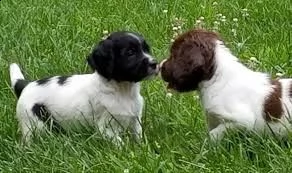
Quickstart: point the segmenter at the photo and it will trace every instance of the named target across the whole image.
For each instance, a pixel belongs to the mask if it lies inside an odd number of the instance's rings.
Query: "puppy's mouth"
[[[176,93],[180,93],[179,90],[177,90],[175,86],[172,84],[168,82],[164,83],[166,84],[166,92],[169,93],[174,93],[172,94]]]
[[[154,61],[149,62],[148,72],[150,76],[154,76],[158,75],[160,70],[160,66],[157,62],[153,60]]]
[[[154,71],[154,75],[158,75],[160,72],[160,67],[157,63],[155,70]]]
[[[167,90],[175,90],[176,92],[176,87],[172,84],[170,82],[166,82],[166,86]]]
[[[158,75],[160,70],[159,69],[158,64],[155,68],[151,67],[148,68],[148,76],[157,76]]]
[[[158,73],[160,77],[161,77],[164,82],[166,86],[166,88],[168,92],[172,92],[177,90],[175,84],[174,84],[171,82],[169,74],[165,71],[165,67],[163,70],[163,65],[165,65],[164,63],[168,60],[164,59],[159,65],[159,71]]]

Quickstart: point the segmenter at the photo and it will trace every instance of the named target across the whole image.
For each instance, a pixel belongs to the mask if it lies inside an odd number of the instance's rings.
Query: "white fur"
[[[269,77],[266,73],[255,72],[249,69],[239,62],[237,58],[226,48],[222,42],[218,41],[216,43],[215,56],[216,71],[213,77],[208,81],[200,82],[199,89],[203,106],[206,112],[210,136],[212,140],[216,141],[221,139],[228,128],[235,128],[244,127],[250,130],[254,130],[260,132],[271,132],[270,129],[272,129],[273,133],[282,136],[287,134],[287,129],[291,129],[291,126],[289,122],[292,111],[292,106],[289,95],[290,85],[292,81],[291,79],[281,79],[280,82],[282,86],[282,106],[284,109],[284,114],[281,119],[281,122],[268,122],[264,120],[263,107],[265,100],[273,90]]]
[[[11,87],[13,88],[15,85],[18,79],[24,79],[24,78],[23,74],[22,74],[20,69],[18,65],[14,63],[10,65],[10,71]]]
[[[57,76],[47,84],[41,86],[34,82],[29,83],[22,92],[17,104],[17,116],[23,135],[24,140],[27,141],[31,138],[32,130],[40,130],[44,129],[44,123],[35,116],[32,111],[32,107],[37,103],[44,103],[52,115],[65,130],[69,130],[74,127],[81,125],[94,127],[106,137],[112,138],[117,145],[121,142],[120,133],[128,127],[137,139],[141,138],[142,134],[141,120],[143,103],[143,99],[140,93],[140,84],[127,82],[119,83],[112,80],[108,81],[96,72],[92,74],[75,75],[68,79],[67,83],[61,85],[57,84]],[[11,64],[10,69],[12,85],[13,87],[17,79],[23,79],[23,76],[19,68],[16,64]]]

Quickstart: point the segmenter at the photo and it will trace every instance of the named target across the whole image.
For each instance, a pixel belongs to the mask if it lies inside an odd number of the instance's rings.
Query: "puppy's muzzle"
[[[152,71],[153,69],[154,73],[154,74],[158,74],[159,72],[159,65],[156,60],[153,59],[149,61],[149,67],[151,70]]]
[[[157,62],[155,60],[151,60],[149,63],[149,67],[153,69],[155,69],[159,67]]]

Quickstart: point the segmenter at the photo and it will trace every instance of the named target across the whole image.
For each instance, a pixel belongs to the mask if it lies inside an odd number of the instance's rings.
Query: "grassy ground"
[[[28,0],[24,1],[2,0],[0,4],[0,74],[1,78],[0,87],[0,168],[1,172],[175,172],[292,172],[292,151],[290,147],[284,147],[275,140],[270,138],[258,137],[254,134],[230,135],[217,147],[211,146],[203,140],[207,137],[204,116],[196,93],[167,95],[162,81],[158,78],[151,81],[143,82],[142,93],[145,97],[146,102],[143,119],[144,133],[144,142],[140,145],[135,145],[130,142],[121,150],[102,140],[97,136],[89,133],[75,134],[68,136],[41,137],[31,146],[27,148],[21,148],[18,144],[19,135],[15,113],[16,100],[9,86],[8,64],[12,62],[18,62],[25,71],[25,75],[31,79],[60,74],[86,73],[91,72],[85,63],[85,58],[94,44],[103,37],[104,31],[112,31],[124,29],[141,32],[152,45],[154,54],[160,61],[167,56],[171,38],[175,32],[180,32],[191,28],[195,25],[202,25],[207,28],[219,30],[222,36],[236,55],[253,69],[270,72],[274,77],[278,72],[287,76],[292,75],[291,37],[292,5],[289,0],[256,0],[252,1],[244,0],[233,1],[225,0],[218,1],[182,0],[141,1],[137,0],[94,0],[71,1],[61,0]],[[173,24],[179,24],[178,31],[174,28]]]

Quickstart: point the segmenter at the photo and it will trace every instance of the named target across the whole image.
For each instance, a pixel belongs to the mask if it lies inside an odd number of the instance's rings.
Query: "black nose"
[[[150,61],[149,64],[150,67],[154,69],[156,69],[158,64],[156,61]]]

